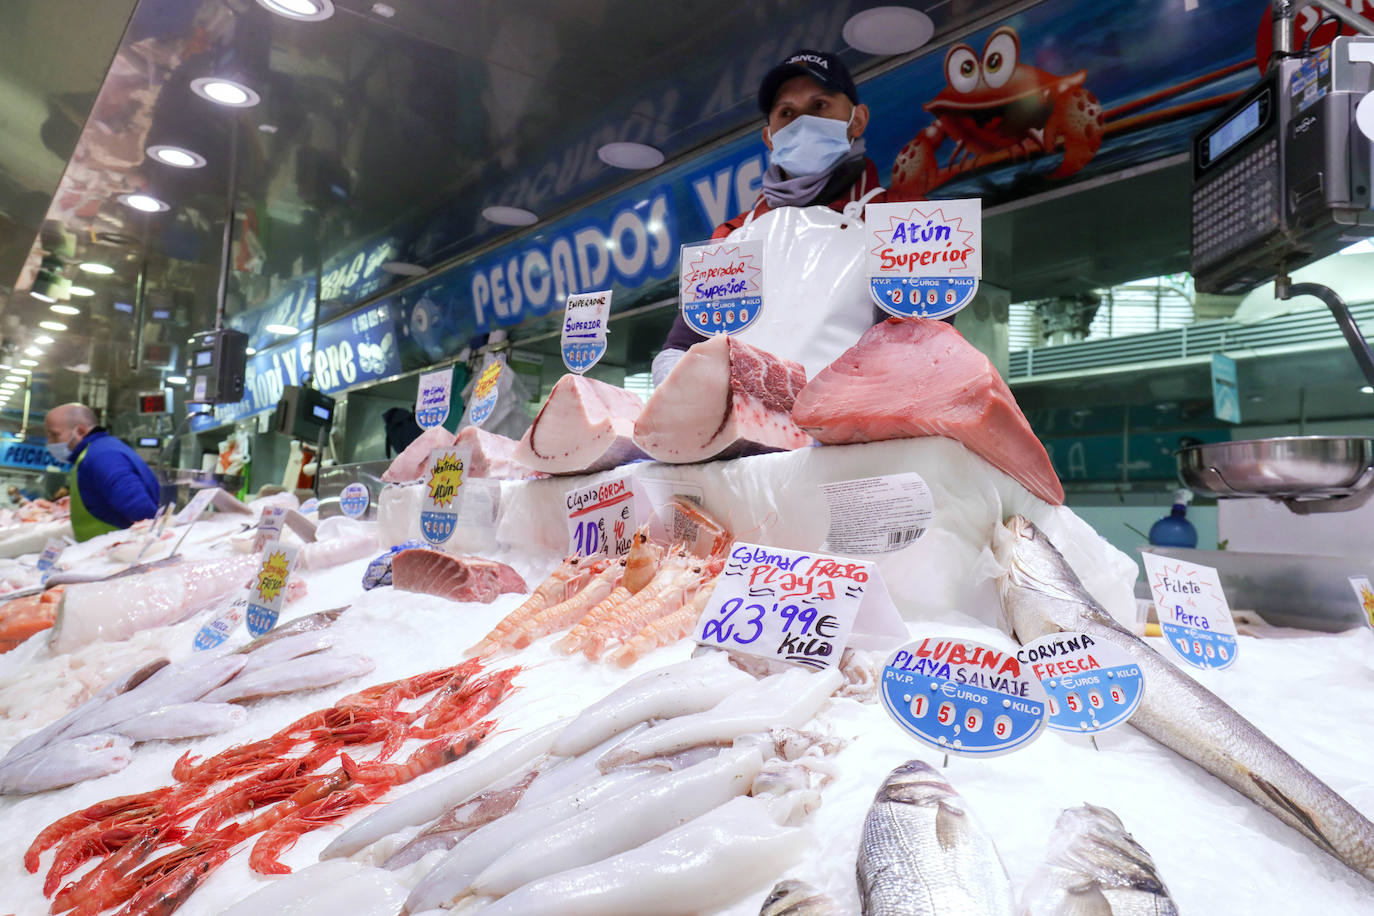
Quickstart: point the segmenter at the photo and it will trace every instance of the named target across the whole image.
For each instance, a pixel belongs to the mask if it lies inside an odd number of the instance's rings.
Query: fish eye
[[[1016,36],[1009,31],[999,30],[989,40],[984,52],[983,65],[984,77],[989,86],[996,88],[1003,86],[1008,82],[1016,66],[1019,48]]]
[[[972,48],[960,44],[951,50],[946,59],[946,73],[948,84],[959,93],[967,93],[973,90],[979,79],[979,66],[977,57]]]

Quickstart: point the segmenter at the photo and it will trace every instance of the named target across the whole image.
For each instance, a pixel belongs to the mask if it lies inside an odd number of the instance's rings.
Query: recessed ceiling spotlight
[[[89,297],[94,295],[94,290],[86,287],[78,286],[72,286],[69,290],[69,295],[80,297]]]
[[[26,355],[36,357],[42,355],[44,351],[40,346],[30,346],[24,350]]]
[[[257,0],[259,5],[272,12],[281,16],[301,21],[319,21],[331,17],[334,13],[334,8],[332,0]]]
[[[298,329],[293,326],[282,324],[268,324],[263,327],[266,332],[279,335],[292,335],[298,333]]]
[[[48,320],[39,322],[39,327],[49,331],[59,332],[67,330],[67,325],[60,322]]]
[[[34,298],[46,303],[55,303],[56,299],[43,293],[34,291],[30,291],[30,295]]]
[[[1370,386],[1366,385],[1366,386],[1361,387],[1360,391],[1364,394],[1374,394],[1374,386]]]
[[[50,306],[50,310],[58,314],[65,315],[76,315],[80,313],[80,309],[69,305],[54,304]]]
[[[13,368],[9,370],[13,373],[24,376],[30,376],[32,374],[30,369],[26,368]]]
[[[500,225],[517,226],[528,226],[538,222],[539,217],[533,212],[522,208],[503,206],[491,206],[483,209],[481,215],[489,221]]]
[[[276,125],[263,123],[258,125],[258,130],[263,133],[270,134],[276,134],[279,128]]]
[[[231,80],[218,77],[201,77],[191,81],[190,85],[193,92],[209,101],[225,106],[243,108],[255,106],[260,102],[260,97],[253,89]]]
[[[19,361],[20,365],[28,367],[35,367],[39,365],[39,363],[37,360],[29,359],[23,359]]]
[[[26,381],[26,377],[20,374],[12,373],[5,378],[5,381],[22,383]]]
[[[44,335],[34,338],[34,344],[41,346],[48,345],[54,343],[54,338]]]
[[[178,168],[188,169],[199,168],[206,165],[206,159],[199,154],[185,148],[169,145],[156,145],[148,148],[147,153],[155,159],[164,164]]]
[[[95,262],[85,262],[78,265],[79,270],[96,275],[104,276],[115,274],[115,269],[107,265]]]
[[[120,194],[118,199],[127,206],[145,213],[161,212],[170,209],[168,204],[150,195],[141,193]]]
[[[245,354],[249,356],[255,355],[258,352],[256,348],[250,346],[245,348]]]
[[[929,16],[918,10],[901,6],[883,6],[862,11],[849,18],[842,29],[842,38],[851,47],[866,54],[887,56],[907,53],[925,45],[934,35],[934,25]]]
[[[636,170],[650,169],[662,164],[665,158],[663,153],[657,148],[645,144],[630,142],[613,142],[601,146],[597,152],[598,158],[608,165],[618,168]]]
[[[167,383],[181,385],[186,384],[187,378],[183,376],[168,376],[165,380]]]
[[[389,19],[394,17],[396,13],[395,8],[386,3],[378,2],[371,5],[371,11],[379,17]]]
[[[386,261],[380,265],[382,270],[395,275],[410,277],[422,275],[427,272],[426,268],[420,265],[399,261]]]

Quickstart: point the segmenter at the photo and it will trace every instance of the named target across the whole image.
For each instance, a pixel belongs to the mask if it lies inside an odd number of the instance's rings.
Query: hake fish
[[[992,841],[972,817],[964,801],[941,775],[923,761],[913,760],[895,769],[881,785],[865,820],[857,863],[859,892],[864,916],[1011,916],[1015,912],[1011,883]]]
[[[1360,874],[1374,881],[1374,825],[1329,787],[1290,756],[1241,715],[1115,621],[1085,590],[1060,553],[1032,523],[1017,515],[996,532],[994,550],[1006,572],[998,579],[1005,625],[1013,637],[1024,644],[1053,632],[1078,631],[1125,649],[1140,666],[1147,686],[1142,701],[1129,722],[1143,733],[1194,762],[1295,829]]]
[[[1022,916],[1178,916],[1178,908],[1171,898],[1148,852],[1127,832],[1119,818],[1108,809],[1086,804],[1062,811],[1056,821],[1044,864],[1033,878],[1022,899]]]
[[[832,898],[803,881],[795,879],[786,879],[778,883],[764,900],[758,916],[838,916],[841,910]]]

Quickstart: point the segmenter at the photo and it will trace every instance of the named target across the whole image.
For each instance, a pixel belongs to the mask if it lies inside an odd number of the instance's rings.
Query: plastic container
[[[1156,521],[1150,530],[1148,537],[1149,543],[1154,546],[1175,547],[1192,549],[1197,547],[1198,535],[1195,527],[1186,517],[1187,503],[1191,497],[1190,491],[1183,489],[1177,489],[1174,495],[1174,502],[1170,514]]]

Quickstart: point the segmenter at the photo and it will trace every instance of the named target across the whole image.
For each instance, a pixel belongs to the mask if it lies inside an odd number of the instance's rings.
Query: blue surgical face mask
[[[816,175],[827,171],[852,149],[848,131],[853,116],[853,111],[847,122],[811,115],[801,115],[771,136],[773,146],[770,155],[770,163],[777,166],[790,176],[796,177]]]
[[[72,448],[66,441],[61,442],[49,442],[47,448],[50,454],[58,464],[63,464],[68,463],[70,459]]]

